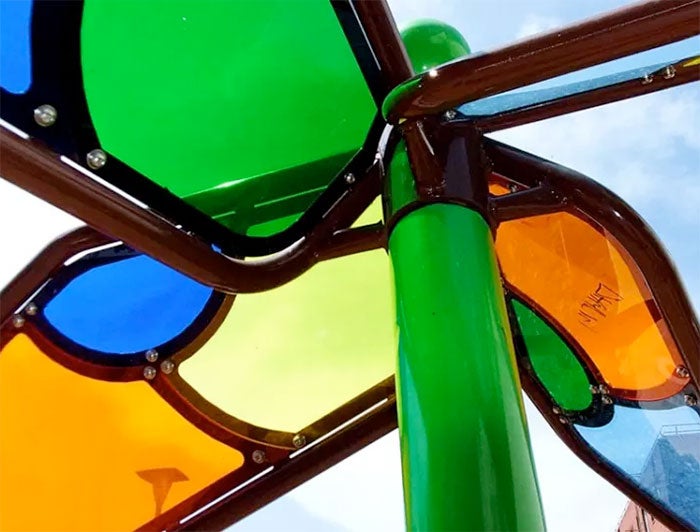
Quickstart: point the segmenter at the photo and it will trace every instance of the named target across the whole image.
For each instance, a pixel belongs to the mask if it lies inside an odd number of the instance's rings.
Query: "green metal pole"
[[[389,239],[389,250],[394,273],[397,318],[399,333],[397,389],[407,529],[431,532],[479,530],[528,531],[545,529],[530,447],[522,398],[490,227],[479,213],[463,205],[434,203],[418,207],[396,221]],[[399,146],[389,170],[389,191],[394,208],[411,199],[414,180],[404,147]]]

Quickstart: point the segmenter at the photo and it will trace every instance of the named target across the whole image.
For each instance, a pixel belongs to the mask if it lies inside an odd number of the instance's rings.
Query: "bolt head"
[[[613,404],[613,400],[610,396],[606,395],[602,395],[601,398],[602,403],[606,405],[610,405]]]
[[[676,73],[675,67],[671,65],[669,66],[668,66],[664,69],[663,74],[664,79],[671,79],[675,77]]]
[[[565,416],[560,416],[558,419],[561,424],[568,424],[569,421],[568,420]]]
[[[57,110],[53,106],[48,104],[45,104],[38,107],[34,110],[34,119],[37,124],[43,127],[47,127],[51,126],[56,122],[57,116]]]
[[[693,394],[685,394],[684,397],[684,401],[687,406],[695,406],[698,404],[698,400],[696,396]]]
[[[455,110],[451,109],[446,111],[445,111],[443,115],[446,121],[447,120],[452,120],[457,116],[457,112]]]
[[[356,182],[356,178],[354,174],[350,172],[350,173],[345,174],[344,178],[347,184],[353,184]]]
[[[689,370],[684,366],[680,365],[675,368],[675,375],[680,378],[685,379],[689,377],[690,375]]]
[[[598,389],[599,393],[605,395],[609,394],[609,390],[607,386],[603,384],[598,385]]]
[[[175,367],[175,363],[173,361],[169,360],[164,360],[161,364],[161,371],[165,374],[170,374],[174,371]]]
[[[561,414],[561,409],[559,407],[555,406],[552,408],[552,412],[555,414]]]
[[[103,167],[106,163],[107,159],[107,155],[102,149],[96,149],[89,152],[86,157],[87,165],[92,169],[99,169]]]
[[[265,452],[261,450],[255,450],[252,454],[252,458],[253,462],[257,464],[261,464],[265,462],[266,458]]]
[[[25,319],[22,315],[18,314],[15,314],[12,319],[12,323],[15,328],[21,328],[25,323]]]
[[[298,434],[293,437],[292,443],[298,450],[306,445],[306,440],[305,436],[301,434]]]
[[[653,75],[649,74],[644,74],[643,78],[642,79],[642,85],[646,85],[652,83],[653,81]]]
[[[145,357],[147,361],[152,363],[157,361],[158,357],[158,352],[154,349],[150,349],[145,353]]]
[[[38,307],[35,303],[31,302],[26,306],[25,310],[26,314],[32,316],[36,315],[38,312]]]
[[[147,380],[152,380],[156,377],[157,371],[154,367],[150,366],[146,366],[143,371],[144,378]]]

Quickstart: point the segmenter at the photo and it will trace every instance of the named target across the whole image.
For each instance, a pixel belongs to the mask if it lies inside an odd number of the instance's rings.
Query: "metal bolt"
[[[147,361],[152,363],[157,361],[158,357],[158,352],[154,349],[150,349],[145,353],[145,357]]]
[[[26,306],[25,311],[27,315],[33,316],[37,314],[39,309],[38,310],[38,306],[35,303],[31,302]]]
[[[606,395],[602,395],[601,400],[603,404],[609,405],[613,404],[613,400],[610,396]]]
[[[297,449],[301,448],[306,445],[306,440],[305,436],[301,434],[298,434],[293,437],[292,443]]]
[[[555,414],[561,414],[561,409],[559,407],[555,406],[552,408],[552,412]]]
[[[600,393],[599,392],[597,385],[591,384],[589,387],[590,392],[595,395],[596,394]]]
[[[646,85],[652,83],[653,81],[653,75],[649,74],[644,74],[644,75],[641,82],[642,82],[642,85]]]
[[[568,422],[569,422],[567,418],[563,416],[560,416],[558,419],[561,424],[568,424]]]
[[[598,386],[598,390],[600,394],[607,395],[609,392],[609,390],[607,386],[603,384],[601,384]]]
[[[508,186],[509,191],[512,193],[518,192],[519,190],[519,189],[518,185],[514,183],[510,183]]]
[[[693,394],[685,394],[684,397],[685,404],[688,406],[696,406],[698,403],[697,397]]]
[[[22,315],[18,314],[15,314],[12,319],[12,323],[15,328],[21,328],[25,323],[25,319]]]
[[[689,370],[684,366],[680,365],[675,368],[675,375],[680,378],[685,379],[689,377]]]
[[[668,66],[664,69],[663,74],[664,79],[670,79],[674,78],[676,74],[676,70],[674,66],[670,65],[671,66]]]
[[[107,155],[102,149],[96,149],[89,152],[86,158],[88,166],[92,169],[98,169],[103,167],[106,163],[107,159]]]
[[[350,173],[345,174],[344,178],[347,184],[354,184],[356,180],[356,178],[354,174],[350,172]]]
[[[266,455],[264,451],[260,450],[255,450],[252,454],[252,458],[253,462],[257,464],[261,464],[265,462],[266,458]]]
[[[53,106],[48,104],[45,104],[38,107],[34,110],[34,119],[37,124],[43,127],[47,127],[51,126],[56,122],[57,116],[57,110]]]
[[[156,377],[157,371],[154,367],[150,366],[146,366],[143,371],[144,378],[148,380],[152,380]]]
[[[446,111],[445,111],[443,115],[446,121],[447,120],[452,120],[457,116],[457,112],[453,109],[451,109]]]
[[[173,361],[169,360],[164,360],[161,364],[161,371],[165,374],[170,374],[174,371],[175,367],[175,363]]]

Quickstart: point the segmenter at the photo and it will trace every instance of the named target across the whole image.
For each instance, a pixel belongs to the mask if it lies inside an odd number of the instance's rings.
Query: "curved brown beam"
[[[684,67],[689,59],[671,65],[675,71],[674,76],[667,79],[662,72],[656,72],[652,74],[651,81],[643,83],[641,79],[636,79],[611,85],[597,89],[508,111],[490,116],[476,117],[472,120],[476,127],[483,133],[493,132],[595,107],[622,100],[655,92],[700,80],[700,63]]]
[[[364,417],[304,453],[276,466],[271,472],[183,524],[182,530],[222,530],[259,509],[360,450],[390,432],[397,426],[395,397],[391,399]]]
[[[376,161],[348,190],[307,237],[286,250],[266,259],[250,262],[229,258],[215,252],[209,245],[182,231],[155,213],[138,206],[119,194],[88,178],[75,169],[61,162],[58,155],[36,141],[24,140],[0,126],[0,176],[82,220],[100,232],[122,241],[131,247],[153,257],[197,281],[226,293],[243,293],[264,291],[281,285],[293,279],[318,262],[322,253],[333,257],[334,234],[346,228],[358,217],[380,192],[380,180],[383,170],[380,162]],[[383,245],[376,232],[367,232],[367,240],[354,241],[353,248],[358,251],[374,249]],[[347,246],[347,234],[339,244],[343,247]]]
[[[90,249],[115,242],[115,240],[101,233],[90,227],[82,227],[64,234],[56,239],[47,246],[0,291],[0,324],[4,323],[19,307],[30,296],[69,259],[78,253]]]
[[[628,6],[582,22],[543,34],[491,51],[448,63],[405,82],[390,93],[384,103],[383,113],[392,124],[402,119],[416,118],[445,111],[474,100],[499,93],[684,39],[700,33],[698,18],[700,0],[653,0]]]
[[[559,415],[554,413],[547,393],[535,380],[524,366],[519,356],[518,362],[521,385],[538,410],[556,434],[574,454],[596,473],[609,482],[628,497],[642,506],[671,530],[686,530],[685,526],[663,506],[654,499],[640,490],[633,489],[629,482],[612,473],[609,465],[580,438],[570,424],[563,424],[559,419]]]
[[[552,183],[567,202],[577,207],[610,231],[632,257],[647,280],[650,289],[687,365],[694,383],[700,382],[700,326],[685,290],[679,281],[679,275],[655,235],[640,216],[613,193],[596,185],[593,181],[575,171],[504,144],[485,138],[484,148],[495,172],[534,187]],[[521,194],[520,216],[542,214],[540,203],[531,204],[527,194]],[[519,199],[515,196],[509,200],[507,195],[494,198],[495,217],[499,220],[499,203],[507,204],[510,210],[514,208],[513,202]],[[527,213],[528,206],[533,209]]]

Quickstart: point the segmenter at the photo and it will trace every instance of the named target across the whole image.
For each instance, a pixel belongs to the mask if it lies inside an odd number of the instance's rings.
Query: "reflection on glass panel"
[[[319,2],[187,0],[169,2],[85,1],[81,32],[81,58],[87,103],[101,145],[119,159],[235,231],[245,232],[249,227],[303,212],[343,167],[362,144],[377,109],[330,1]],[[257,227],[253,234],[260,235],[267,228]],[[278,231],[280,227],[269,225],[267,230]]]
[[[54,296],[45,308],[44,314],[49,323],[69,339],[87,348],[109,353],[134,353],[156,347],[174,338],[192,324],[204,307],[212,293],[212,289],[202,285],[146,256],[135,256],[89,269],[73,279]]]
[[[241,467],[244,461],[241,452],[212,438],[189,422],[144,382],[108,382],[77,374],[51,359],[27,336],[19,334],[0,351],[0,473],[0,530],[133,530],[201,490],[226,474]]]
[[[254,425],[271,429],[296,432],[392,375],[394,370],[394,331],[391,323],[392,307],[388,259],[384,250],[375,250],[322,263],[283,287],[258,294],[238,295],[228,315],[213,337],[192,356],[179,365],[180,376],[207,400],[231,415]]]
[[[700,415],[691,407],[681,407],[665,410],[653,410],[625,407],[616,405],[613,419],[609,424],[596,428],[576,426],[578,432],[599,454],[618,468],[633,482],[668,509],[696,528],[700,529]]]

